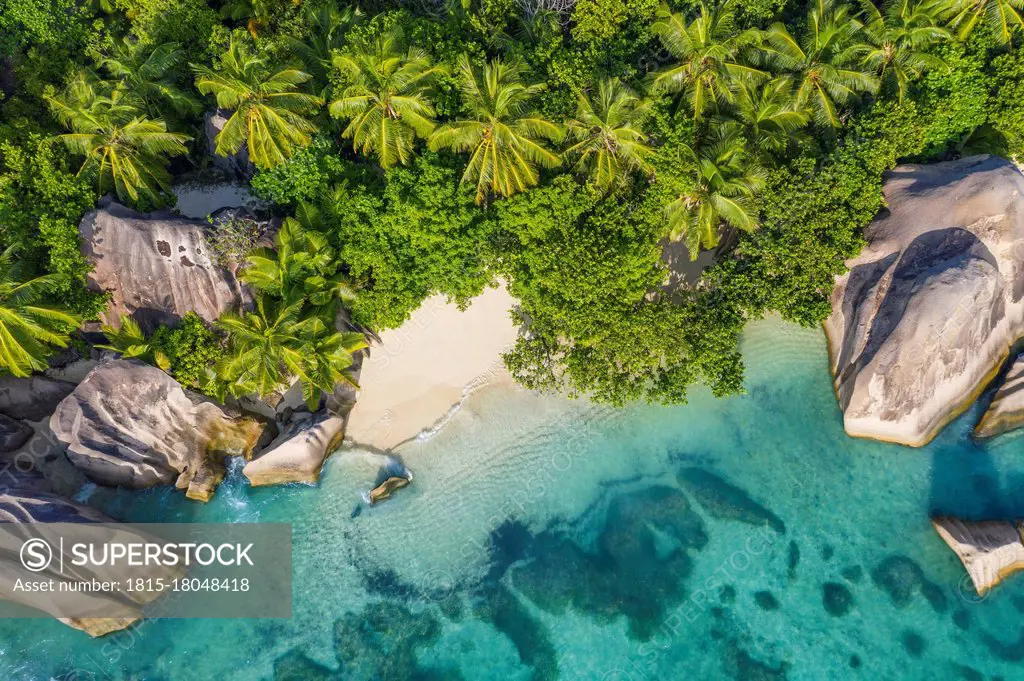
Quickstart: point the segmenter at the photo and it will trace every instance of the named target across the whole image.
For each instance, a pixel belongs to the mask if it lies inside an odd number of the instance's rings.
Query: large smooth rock
[[[344,421],[341,417],[323,412],[309,418],[298,421],[268,446],[261,455],[245,465],[243,472],[253,486],[289,483],[314,483],[318,481],[323,462],[342,442]]]
[[[130,314],[147,327],[177,322],[186,312],[194,311],[205,320],[213,321],[226,311],[236,309],[251,302],[251,294],[227,270],[212,261],[208,242],[209,226],[204,221],[182,218],[166,213],[139,213],[114,202],[106,207],[86,214],[79,227],[84,255],[95,267],[89,275],[89,288],[110,292],[111,300],[103,319],[108,324],[119,325],[121,315]]]
[[[23,378],[9,376],[0,378],[0,413],[18,420],[38,421],[49,417],[64,398],[74,390],[74,384],[68,382],[50,379],[42,376]]]
[[[231,417],[218,405],[189,394],[163,371],[135,360],[114,360],[98,365],[60,405],[51,418],[50,426],[57,438],[68,444],[67,455],[71,462],[99,484],[140,488],[173,483],[190,498],[207,502],[225,474],[224,457],[229,456],[248,456],[259,439],[263,427],[253,419]]]
[[[858,257],[846,262],[850,272],[838,278],[832,296],[832,314],[825,324],[835,388],[848,434],[921,447],[973,402],[1003,364],[1013,343],[1024,334],[1024,177],[1010,161],[990,156],[977,156],[947,163],[899,166],[886,178],[884,193],[888,209],[865,230],[868,244]]]
[[[141,606],[156,599],[160,593],[155,591],[122,592],[119,596],[106,592],[77,592],[73,597],[79,612],[93,612],[113,615],[109,617],[62,617],[70,611],[59,609],[46,594],[15,591],[11,586],[18,578],[36,580],[42,576],[59,583],[70,583],[72,578],[49,567],[43,572],[28,572],[20,561],[18,550],[25,536],[19,525],[34,523],[115,523],[112,519],[95,510],[44,491],[45,482],[20,474],[15,487],[4,487],[0,492],[0,559],[0,581],[4,593],[15,602],[54,615],[61,622],[95,637],[125,628],[142,618]],[[130,576],[123,567],[76,567],[73,573],[73,579],[85,581],[95,579],[102,581],[122,580]],[[180,568],[154,567],[146,568],[152,577],[173,578],[184,574]],[[123,530],[120,537],[111,537],[120,541],[139,541],[145,539],[131,530]],[[61,602],[67,607],[69,596],[65,595]]]
[[[1021,538],[1021,523],[1006,521],[982,521],[974,522],[945,517],[932,518],[933,527],[956,554],[965,567],[978,595],[983,596],[1003,579],[1015,572],[1024,568],[1024,545]]]
[[[1024,355],[1021,355],[1014,363],[995,394],[988,408],[975,428],[974,433],[979,438],[993,437],[1017,428],[1024,424]]]

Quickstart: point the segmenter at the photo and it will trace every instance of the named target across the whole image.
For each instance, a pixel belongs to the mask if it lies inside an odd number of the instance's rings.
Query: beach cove
[[[660,679],[983,678],[1013,678],[1023,654],[1024,583],[1012,579],[979,601],[956,559],[929,525],[930,511],[967,516],[1024,511],[1022,439],[1008,436],[978,447],[968,438],[977,405],[921,450],[847,437],[831,389],[822,334],[771,320],[752,325],[744,340],[747,395],[721,400],[696,392],[688,406],[667,408],[638,405],[621,410],[533,394],[503,383],[479,389],[433,437],[412,440],[397,450],[416,475],[415,483],[386,504],[354,512],[381,456],[351,444],[329,460],[318,487],[250,488],[235,468],[210,504],[199,506],[164,488],[140,492],[94,490],[88,501],[119,519],[141,522],[291,522],[294,534],[294,612],[291,620],[151,620],[96,641],[51,620],[4,620],[0,675],[9,679],[221,680],[378,679]]]

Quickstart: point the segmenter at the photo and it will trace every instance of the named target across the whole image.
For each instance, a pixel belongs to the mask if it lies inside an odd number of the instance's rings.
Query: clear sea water
[[[936,442],[919,450],[845,437],[830,386],[822,334],[766,320],[746,335],[747,395],[719,401],[699,391],[684,408],[637,406],[620,410],[506,389],[483,389],[433,438],[404,446],[400,452],[416,480],[389,502],[354,513],[381,467],[381,457],[349,447],[332,457],[319,486],[249,489],[236,469],[209,505],[193,504],[169,489],[135,493],[97,491],[91,499],[120,520],[292,522],[294,530],[294,616],[289,620],[158,620],[97,641],[49,620],[0,620],[0,679],[82,681],[315,681],[349,679],[645,680],[674,679],[1024,679],[1024,574],[1003,584],[982,601],[975,596],[958,562],[929,525],[929,513],[939,511],[967,516],[1024,515],[1024,437],[1009,436],[979,447],[968,436],[977,407],[946,429]]]

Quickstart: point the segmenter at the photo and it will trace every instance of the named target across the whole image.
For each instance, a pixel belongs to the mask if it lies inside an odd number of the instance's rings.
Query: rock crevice
[[[867,247],[847,264],[849,272],[838,278],[832,297],[833,315],[825,323],[835,388],[848,434],[917,446],[925,445],[949,422],[969,406],[1000,369],[1015,341],[1024,333],[1024,177],[1010,161],[990,156],[978,156],[945,163],[899,167],[885,180],[884,191],[888,209],[866,229]]]

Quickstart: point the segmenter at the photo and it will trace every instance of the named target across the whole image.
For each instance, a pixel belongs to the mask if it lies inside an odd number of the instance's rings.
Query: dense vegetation
[[[274,250],[258,250],[242,229],[220,230],[218,248],[260,296],[256,309],[206,326],[196,317],[148,338],[130,324],[109,332],[111,346],[162,365],[187,384],[213,393],[280,392],[292,378],[301,378],[310,398],[344,376],[359,339],[335,331],[334,317],[343,305],[357,323],[376,329],[400,325],[428,294],[443,294],[461,303],[501,280],[519,300],[526,331],[506,360],[518,380],[531,387],[588,394],[613,403],[639,398],[678,403],[696,381],[723,395],[740,390],[743,371],[736,344],[744,323],[770,312],[809,326],[825,319],[833,278],[862,244],[860,232],[882,205],[881,175],[899,161],[935,161],[983,151],[1011,155],[1024,153],[1024,60],[1015,46],[1024,38],[1023,0],[885,0],[884,4],[813,0],[676,1],[662,6],[651,0],[373,0],[355,6],[334,0],[99,0],[0,0],[0,244],[4,249],[0,364],[13,374],[36,370],[82,319],[95,318],[105,301],[82,288],[88,265],[78,253],[76,222],[103,192],[142,210],[172,204],[168,189],[176,177],[210,165],[202,114],[219,106],[228,121],[215,141],[216,154],[248,153],[252,189],[287,219]],[[681,285],[669,274],[661,249],[669,241],[682,241],[692,258],[711,249],[714,263]]]

